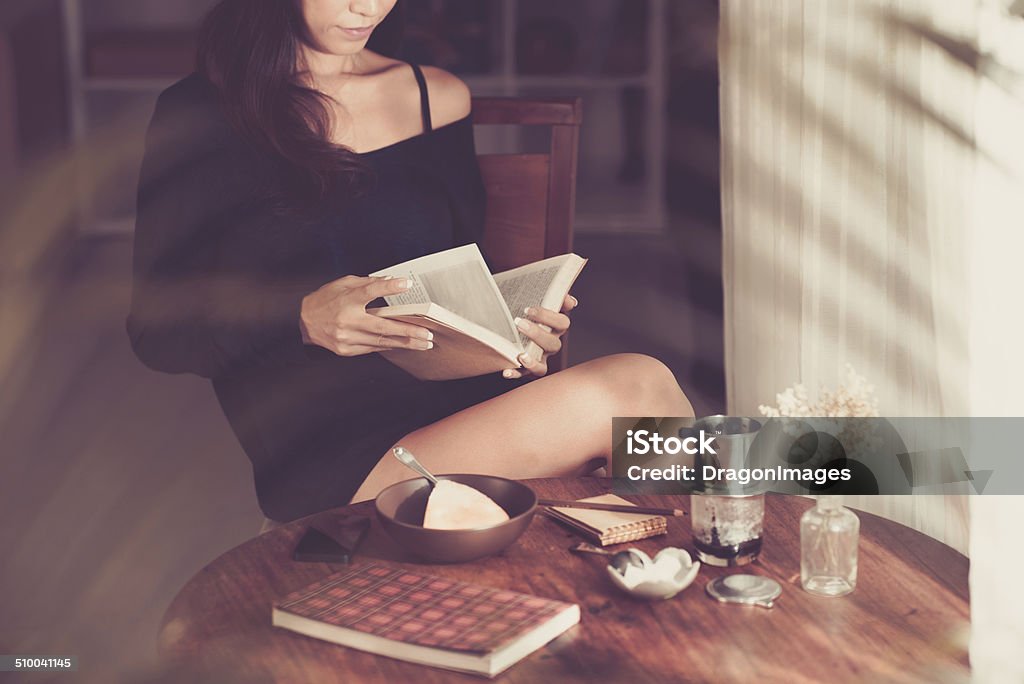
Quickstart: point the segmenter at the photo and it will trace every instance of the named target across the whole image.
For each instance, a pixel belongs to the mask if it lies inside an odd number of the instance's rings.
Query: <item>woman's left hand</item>
[[[525,311],[523,317],[515,319],[517,326],[522,333],[538,345],[543,351],[541,358],[535,362],[525,355],[520,355],[519,359],[523,368],[503,370],[503,378],[515,379],[530,375],[540,377],[548,372],[547,359],[550,355],[558,353],[562,347],[561,337],[566,333],[570,326],[570,318],[566,315],[578,305],[576,298],[566,294],[560,313],[548,309],[531,307]]]

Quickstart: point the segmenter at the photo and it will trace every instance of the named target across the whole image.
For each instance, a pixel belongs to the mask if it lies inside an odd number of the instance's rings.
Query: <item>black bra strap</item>
[[[410,63],[420,91],[421,113],[424,131],[428,132],[432,130],[432,124],[430,112],[430,107],[428,91],[426,81],[421,69],[417,64]]]

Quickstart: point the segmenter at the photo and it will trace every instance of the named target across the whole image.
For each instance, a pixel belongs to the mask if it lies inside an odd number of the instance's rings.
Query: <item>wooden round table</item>
[[[914,529],[862,512],[858,584],[851,596],[824,599],[804,592],[799,585],[799,518],[813,502],[805,498],[769,495],[766,503],[765,544],[759,561],[742,569],[702,568],[694,584],[670,601],[644,603],[622,594],[609,582],[601,558],[571,554],[567,548],[579,538],[540,512],[520,540],[501,555],[462,565],[420,565],[387,537],[377,523],[371,501],[326,512],[269,531],[221,555],[190,580],[167,609],[159,635],[159,652],[168,667],[184,668],[207,681],[327,682],[480,681],[477,677],[414,665],[333,645],[270,626],[271,602],[346,566],[291,561],[291,550],[310,522],[327,531],[354,514],[375,517],[355,563],[381,559],[437,575],[579,603],[582,622],[499,677],[506,682],[604,681],[615,682],[705,681],[866,682],[967,681],[968,559]],[[710,579],[732,572],[763,574],[779,581],[784,591],[772,609],[717,603],[703,589]],[[608,490],[608,481],[584,478],[529,481],[540,497],[567,499],[597,495]],[[635,543],[650,554],[669,544],[693,551],[687,517],[669,519],[668,535]],[[688,497],[630,496],[639,504],[688,508]]]

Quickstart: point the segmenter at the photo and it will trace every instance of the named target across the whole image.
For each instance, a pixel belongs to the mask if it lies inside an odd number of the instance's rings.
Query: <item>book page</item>
[[[412,282],[410,289],[403,293],[384,298],[389,306],[434,303],[519,345],[519,334],[496,284],[488,269],[476,244],[471,244],[415,259],[371,274],[375,276],[386,275],[409,278]]]
[[[497,274],[493,277],[512,316],[522,317],[526,307],[541,307],[556,311],[560,310],[564,298],[583,265],[586,261],[574,254],[568,254],[553,257]],[[519,332],[520,342],[532,356],[539,356],[539,348],[524,335]]]

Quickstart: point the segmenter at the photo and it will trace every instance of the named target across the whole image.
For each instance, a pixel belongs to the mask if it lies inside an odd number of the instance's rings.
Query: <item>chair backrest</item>
[[[550,128],[550,147],[546,153],[482,154],[477,158],[488,194],[483,246],[493,269],[501,271],[572,251],[578,152],[579,130],[582,118],[582,103],[579,97],[530,99],[518,98],[473,98],[473,122],[475,126],[492,125],[544,126]],[[549,369],[553,371],[565,367],[567,360],[567,340],[563,339],[563,348],[561,354],[549,358]]]

